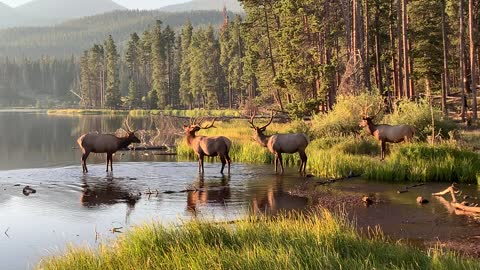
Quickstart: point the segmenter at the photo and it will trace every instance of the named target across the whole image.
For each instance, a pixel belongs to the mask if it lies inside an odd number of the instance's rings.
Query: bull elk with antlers
[[[249,122],[251,128],[255,130],[254,138],[258,143],[264,147],[268,148],[271,153],[275,155],[275,173],[277,173],[278,163],[281,168],[281,174],[284,174],[284,169],[282,157],[282,153],[294,153],[298,152],[300,156],[301,160],[301,164],[299,170],[300,174],[305,174],[306,172],[307,154],[306,156],[305,150],[309,143],[309,139],[307,135],[303,133],[282,134],[278,134],[267,136],[264,133],[267,127],[272,123],[275,115],[272,111],[271,118],[267,124],[261,127],[256,126],[254,123],[255,114],[252,115]]]
[[[195,133],[203,129],[215,128],[214,124],[216,119],[213,119],[212,123],[204,127],[201,126],[203,119],[197,123],[196,119],[190,122],[190,126],[183,126],[185,132],[188,145],[193,149],[198,158],[199,166],[199,172],[204,173],[204,156],[212,157],[219,156],[221,160],[222,164],[221,173],[223,174],[224,169],[226,164],[228,163],[228,173],[230,173],[231,160],[229,156],[229,152],[231,145],[231,141],[227,138],[223,136],[210,137],[204,136],[197,136]]]
[[[377,113],[373,116],[368,116],[368,109],[374,105],[371,105],[364,109],[362,121],[360,123],[360,127],[365,128],[367,132],[374,136],[377,140],[381,142],[381,160],[384,160],[385,157],[386,143],[398,143],[403,141],[407,142],[411,142],[415,133],[415,128],[409,125],[391,125],[383,124],[377,125],[372,122],[378,114],[382,111],[383,107],[381,107]]]
[[[82,163],[83,172],[88,173],[86,161],[90,153],[107,153],[107,166],[106,170],[108,173],[109,165],[112,172],[113,170],[113,154],[119,150],[127,147],[132,143],[140,143],[140,141],[135,135],[135,131],[131,130],[128,124],[128,118],[125,122],[125,126],[127,135],[126,137],[118,137],[112,134],[102,134],[90,133],[82,135],[77,141],[83,154],[81,159]]]

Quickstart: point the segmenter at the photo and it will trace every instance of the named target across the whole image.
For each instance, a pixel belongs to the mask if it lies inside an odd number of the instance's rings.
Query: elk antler
[[[257,127],[253,124],[255,123],[253,122],[256,115],[255,111],[251,116],[250,120],[248,122],[251,126],[251,127],[255,129]]]
[[[372,104],[368,105],[369,106],[363,108],[362,110],[364,111],[362,112],[364,117],[369,117],[368,110],[369,108],[373,107],[373,104]]]
[[[273,110],[272,109],[271,116],[271,117],[268,123],[264,126],[258,129],[264,129],[268,127],[273,121],[275,115]]]
[[[205,127],[201,127],[200,125],[201,129],[205,129],[216,128],[214,125],[214,124],[216,120],[216,118],[214,118],[211,124]]]
[[[124,123],[127,133],[133,133],[137,131],[138,130],[132,130],[129,124],[129,116],[127,116],[127,117],[124,122]]]

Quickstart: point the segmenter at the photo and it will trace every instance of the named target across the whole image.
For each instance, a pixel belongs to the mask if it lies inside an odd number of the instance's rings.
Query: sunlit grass
[[[409,144],[389,144],[390,153],[387,154],[385,161],[380,161],[380,144],[370,136],[362,138],[350,136],[346,137],[325,137],[312,140],[307,149],[308,160],[307,165],[308,171],[316,176],[331,178],[345,177],[351,175],[363,175],[365,179],[388,182],[403,182],[407,181],[477,183],[477,179],[480,178],[480,155],[450,142],[433,146],[421,142]],[[219,128],[199,131],[199,135],[216,136],[222,135],[228,137],[232,142],[230,153],[233,162],[250,163],[273,163],[273,155],[253,140],[253,131],[244,120],[236,120],[228,122],[220,122],[215,125]],[[194,154],[183,139],[178,142],[178,152],[180,159],[195,159]],[[290,124],[272,124],[268,129],[267,134],[282,133],[290,130]],[[284,154],[284,163],[291,165],[300,165],[300,160],[298,154]]]
[[[186,222],[179,226],[164,226],[157,224],[151,224],[138,227],[111,243],[104,243],[96,250],[72,247],[64,254],[43,259],[38,266],[39,269],[221,269],[475,269],[480,262],[476,260],[464,258],[436,249],[426,252],[409,247],[404,244],[387,241],[379,231],[369,238],[362,237],[355,231],[354,226],[343,217],[334,216],[329,211],[320,211],[310,215],[295,215],[270,218],[247,218],[232,224],[195,221]]]

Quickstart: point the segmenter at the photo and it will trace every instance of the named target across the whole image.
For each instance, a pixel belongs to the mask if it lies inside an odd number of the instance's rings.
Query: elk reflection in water
[[[141,196],[137,194],[132,193],[132,190],[127,187],[123,187],[120,182],[114,180],[122,180],[114,178],[111,173],[107,178],[97,178],[82,176],[83,190],[80,199],[82,206],[89,208],[96,208],[104,206],[110,206],[118,204],[125,203],[127,207],[126,220],[127,222],[131,213],[134,209]]]
[[[231,198],[231,192],[229,182],[231,177],[223,175],[220,183],[211,183],[205,184],[203,175],[200,175],[197,180],[198,184],[193,191],[189,191],[187,195],[187,210],[195,215],[198,213],[198,209],[200,205],[217,204],[225,206],[225,201]]]
[[[260,193],[255,194],[253,198],[252,197],[251,208],[252,214],[262,214],[275,215],[280,214],[285,212],[294,211],[305,209],[308,204],[308,199],[303,197],[296,196],[284,191],[283,185],[283,181],[282,177],[278,177],[276,182],[275,182],[265,190]]]

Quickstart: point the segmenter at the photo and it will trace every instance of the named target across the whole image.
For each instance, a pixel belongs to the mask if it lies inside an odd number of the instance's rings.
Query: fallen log
[[[456,209],[475,214],[480,214],[480,207],[476,206],[469,206],[466,202],[458,203],[457,198],[456,200],[455,194],[460,194],[461,192],[453,185],[451,185],[451,186],[444,190],[440,192],[434,193],[431,195],[436,196],[443,196],[450,193],[452,198],[452,202],[450,202],[450,205]]]

